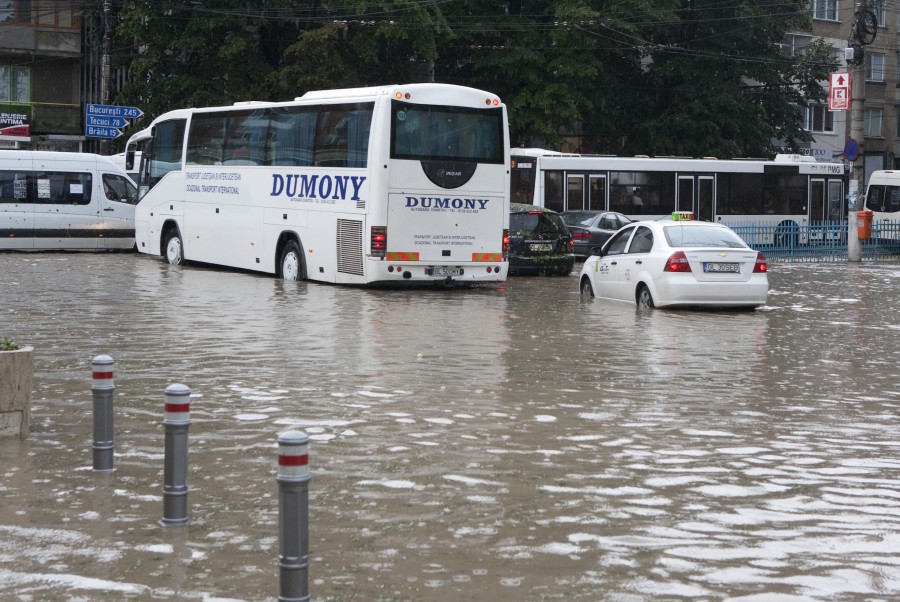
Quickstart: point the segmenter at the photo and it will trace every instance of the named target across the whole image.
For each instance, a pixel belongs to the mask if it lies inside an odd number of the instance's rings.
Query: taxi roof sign
[[[673,221],[693,221],[694,217],[693,212],[687,211],[674,211],[671,217]]]

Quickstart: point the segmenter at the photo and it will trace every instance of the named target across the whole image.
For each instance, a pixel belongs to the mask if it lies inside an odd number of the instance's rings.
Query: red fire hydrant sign
[[[830,74],[829,105],[829,110],[835,111],[842,110],[850,110],[850,72],[836,72]]]

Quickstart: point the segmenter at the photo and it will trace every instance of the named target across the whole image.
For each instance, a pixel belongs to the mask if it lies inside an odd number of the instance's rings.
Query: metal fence
[[[847,247],[848,225],[846,221],[820,222],[814,225],[798,225],[792,222],[777,225],[745,224],[727,224],[753,248],[763,252],[767,259],[775,261],[832,261],[847,261]],[[862,260],[875,260],[900,259],[900,221],[873,223],[871,239],[860,240]]]

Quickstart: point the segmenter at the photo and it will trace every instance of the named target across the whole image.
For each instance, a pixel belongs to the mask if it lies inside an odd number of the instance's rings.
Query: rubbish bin
[[[868,240],[872,237],[873,211],[871,210],[861,210],[858,213],[857,227],[858,225],[858,238],[861,240]]]

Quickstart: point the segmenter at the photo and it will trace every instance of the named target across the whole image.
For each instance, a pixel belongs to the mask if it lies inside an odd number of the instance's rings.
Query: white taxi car
[[[583,264],[579,278],[581,294],[585,297],[597,297],[634,302],[640,307],[684,307],[695,306],[729,308],[754,308],[766,304],[768,289],[767,264],[763,254],[750,248],[734,231],[724,225],[693,220],[691,213],[677,212],[671,218],[631,223],[617,231],[597,253],[589,256]]]

